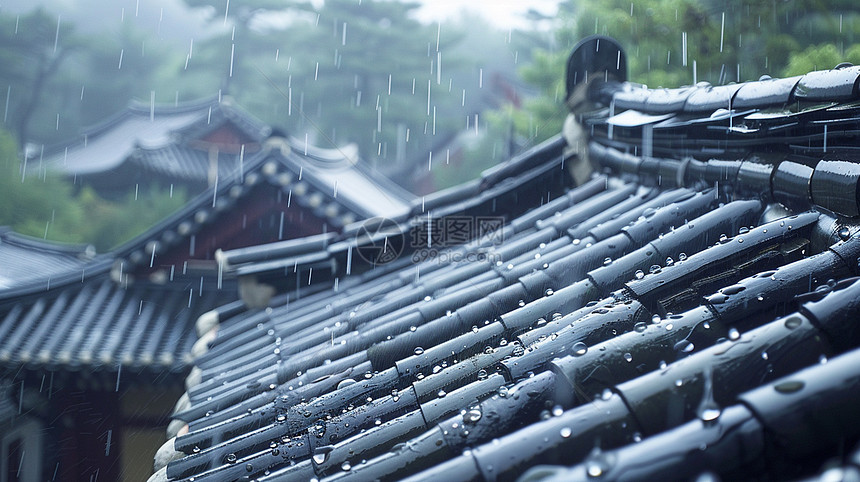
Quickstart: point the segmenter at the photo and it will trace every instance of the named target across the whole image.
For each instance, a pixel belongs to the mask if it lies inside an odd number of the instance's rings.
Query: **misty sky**
[[[139,26],[155,29],[164,37],[174,36],[184,38],[203,35],[205,12],[188,9],[181,0],[119,0],[112,2],[109,11],[92,11],[106,2],[94,2],[90,0],[0,0],[0,12],[22,13],[40,6],[68,21],[74,22],[79,30],[87,30],[88,23],[93,29],[110,28],[127,19],[134,19]],[[456,17],[464,9],[481,15],[502,30],[526,26],[523,15],[530,9],[534,9],[546,15],[552,15],[556,13],[559,0],[416,0],[424,5],[418,12],[419,18],[427,22],[443,22]]]

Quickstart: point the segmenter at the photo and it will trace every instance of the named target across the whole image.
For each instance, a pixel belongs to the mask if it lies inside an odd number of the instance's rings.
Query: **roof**
[[[251,142],[261,143],[271,131],[268,126],[235,107],[229,98],[217,98],[213,97],[174,105],[136,102],[131,102],[125,110],[97,125],[84,130],[79,139],[67,145],[54,146],[45,161],[67,174],[83,176],[111,171],[126,162],[135,162],[139,169],[166,170],[171,171],[176,162],[181,162],[183,156],[197,157],[197,153],[180,141],[199,137],[228,122],[235,126]],[[203,180],[208,178],[208,160],[203,170],[192,164],[186,164],[182,167],[195,167],[189,172]],[[181,144],[181,156],[166,155],[164,149]],[[238,152],[232,152],[230,161],[237,157]],[[208,154],[203,149],[202,153],[205,159]],[[232,161],[230,165],[232,171],[235,167]]]
[[[0,227],[0,291],[26,286],[33,283],[43,283],[69,270],[78,269],[82,267],[95,257],[96,253],[92,245],[74,245],[49,242],[16,233],[7,227]]]
[[[39,370],[81,372],[91,375],[95,372],[116,373],[125,369],[125,374],[146,373],[151,377],[169,372],[182,372],[191,360],[191,348],[196,340],[193,327],[198,316],[234,298],[217,290],[213,280],[200,277],[178,277],[170,283],[160,284],[145,282],[135,284],[127,288],[112,281],[107,273],[101,273],[37,297],[30,297],[0,304],[0,362],[5,370]]]
[[[354,145],[324,149],[294,138],[284,140],[269,127],[240,108],[229,97],[204,99],[169,106],[160,104],[133,102],[123,111],[99,125],[85,130],[80,139],[72,143],[53,147],[46,159],[47,164],[77,179],[89,177],[102,179],[113,189],[126,189],[131,185],[157,178],[165,182],[216,187],[238,180],[240,184],[259,162],[253,161],[271,150],[273,143],[284,151],[281,157],[271,156],[283,164],[281,171],[289,170],[293,175],[360,218],[401,215],[413,196],[360,161]],[[216,172],[213,172],[212,152],[217,155]]]
[[[616,132],[606,121],[622,109],[642,108],[649,102],[611,103],[635,87],[615,81],[589,85],[588,100],[598,109],[575,113],[571,121],[594,127],[587,156],[598,172],[583,185],[538,201],[503,195],[463,210],[462,197],[438,202],[426,219],[451,213],[478,216],[502,213],[504,237],[438,247],[435,255],[350,269],[336,254],[376,245],[374,235],[275,246],[225,254],[240,277],[282,274],[292,262],[287,290],[267,307],[202,318],[198,326],[208,350],[196,359],[187,392],[178,403],[151,480],[232,480],[247,477],[263,481],[308,479],[511,480],[533,467],[524,480],[583,478],[739,477],[794,477],[815,475],[831,457],[847,467],[857,460],[841,456],[860,439],[855,407],[860,399],[860,333],[854,322],[859,314],[858,164],[825,159],[807,165],[778,151],[772,164],[763,156],[787,141],[761,134],[760,142],[732,144],[732,128],[774,106],[769,93],[743,107],[752,111],[713,116],[716,102],[675,123],[658,142],[657,127]],[[809,150],[825,141],[818,133],[828,125],[827,150],[852,147],[853,107],[859,93],[843,96],[844,72],[809,74],[839,105],[787,114]],[[518,161],[566,172],[578,159],[535,161],[553,150],[545,146]],[[524,195],[534,190],[516,188],[536,177],[510,176],[505,192]],[[327,273],[309,272],[321,259],[338,261]],[[678,118],[685,115],[683,102],[662,111]],[[643,89],[641,99],[664,95]],[[696,148],[713,140],[714,152]]]

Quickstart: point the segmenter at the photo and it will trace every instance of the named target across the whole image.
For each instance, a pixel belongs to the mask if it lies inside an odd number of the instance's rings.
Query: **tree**
[[[715,85],[753,80],[765,74],[776,76],[801,74],[811,70],[831,68],[843,60],[858,59],[859,50],[852,46],[860,37],[860,6],[851,0],[840,0],[825,3],[817,0],[800,0],[789,2],[744,2],[724,0],[699,1],[687,0],[582,0],[561,3],[556,34],[558,50],[536,52],[534,64],[523,68],[523,76],[541,89],[541,98],[527,105],[524,112],[515,117],[515,125],[520,134],[537,141],[559,132],[564,110],[563,68],[570,51],[577,41],[591,34],[609,35],[617,39],[626,48],[630,80],[653,87],[677,87],[705,80]],[[546,125],[552,128],[536,133],[527,129],[526,125]]]
[[[4,67],[0,72],[0,81],[5,88],[6,100],[4,108],[4,124],[11,127],[20,145],[28,141],[30,124],[34,114],[44,101],[46,85],[56,73],[68,54],[78,46],[78,40],[71,25],[63,24],[60,17],[54,18],[40,8],[27,15],[18,17],[4,16],[0,17],[0,62]],[[14,96],[12,90],[15,86]]]

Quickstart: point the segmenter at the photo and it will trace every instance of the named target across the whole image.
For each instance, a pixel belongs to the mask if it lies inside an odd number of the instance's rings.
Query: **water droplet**
[[[826,364],[828,361],[828,359],[826,355],[822,354],[819,357],[819,364]]]
[[[653,324],[657,324],[661,322],[662,320],[661,316],[659,314],[655,314],[651,316],[651,321]]]
[[[474,325],[471,327],[471,331],[474,333],[478,333],[479,329],[476,325]]]
[[[569,427],[564,427],[560,430],[560,434],[562,438],[569,438],[572,434],[572,429]]]
[[[480,369],[477,374],[478,381],[479,380],[483,380],[487,378],[488,376],[488,374],[486,370],[484,369]]]
[[[733,341],[737,340],[740,338],[740,334],[738,330],[733,327],[729,329],[728,334],[729,339]]]
[[[237,457],[235,453],[229,453],[226,457],[226,462],[230,463],[234,463],[237,461]]]
[[[787,318],[784,323],[785,327],[789,329],[794,329],[802,325],[802,319],[798,316],[790,316],[792,317]]]
[[[552,410],[552,415],[556,417],[561,416],[563,413],[563,408],[559,405],[555,405]]]
[[[632,438],[635,443],[638,443],[642,441],[642,435],[638,432],[634,432]]]
[[[788,380],[774,385],[774,389],[779,393],[788,394],[797,392],[804,388],[805,384],[803,381],[797,380]]]
[[[683,252],[678,255],[678,260],[682,262],[686,260],[687,259],[687,255]]]
[[[444,398],[447,394],[445,391],[445,390],[440,389],[437,395],[440,398]]]
[[[721,409],[715,402],[713,394],[713,380],[711,368],[707,368],[703,374],[704,380],[703,397],[697,409],[697,415],[700,420],[706,423],[711,423],[720,417],[721,413]]]
[[[254,469],[252,464],[248,463],[249,464],[246,464],[245,468],[247,472],[253,472]]]
[[[603,261],[603,265],[606,266],[610,265],[612,263],[612,259],[610,257],[606,257]]]
[[[671,266],[674,264],[674,260],[670,257],[667,257],[665,262],[666,266]]]
[[[636,270],[634,274],[634,276],[636,279],[640,279],[644,278],[645,275],[643,271],[641,270]]]
[[[198,453],[202,450],[198,447],[200,446],[194,446],[192,450],[193,453]]]
[[[586,473],[589,478],[598,478],[603,476],[611,467],[608,459],[605,454],[603,454],[599,447],[596,447],[589,455],[584,462]]]
[[[553,289],[549,288],[545,291],[545,296],[552,296],[554,293]]]
[[[659,265],[655,264],[649,268],[649,272],[653,274],[656,273],[660,272],[662,269]]]
[[[573,246],[574,245],[579,245],[581,242],[581,240],[577,238],[572,241]]]
[[[666,361],[662,360],[659,363],[659,368],[662,370],[666,369],[668,365],[667,365]]]
[[[694,350],[694,344],[688,340],[685,339],[678,342],[674,345],[674,350],[680,352],[684,353],[688,353]]]
[[[602,392],[601,395],[601,399],[605,401],[610,399],[612,396],[612,392],[609,388],[605,388]]]
[[[478,422],[482,417],[482,413],[479,408],[472,408],[463,415],[463,422],[467,424],[474,424]]]
[[[505,338],[501,339],[499,343],[501,347],[502,346],[506,346],[508,343],[508,342]]]
[[[283,422],[286,420],[286,416],[283,414],[279,414],[276,418],[277,421],[279,422]]]
[[[626,354],[625,352],[623,356],[626,362],[632,362],[633,358],[631,354],[628,351]]]
[[[741,237],[738,237],[737,240],[738,243],[743,243],[744,241],[745,240]]]
[[[413,325],[409,327],[409,331],[411,332],[415,332],[417,329],[417,327]]]
[[[312,458],[313,462],[317,464],[322,464],[326,462],[330,453],[334,448],[331,446],[322,446],[324,447],[319,447],[315,449]]]
[[[725,234],[721,234],[719,237],[719,241],[720,243],[724,243],[726,242],[728,238]]]
[[[647,325],[643,322],[637,322],[634,326],[634,331],[641,333],[645,331],[647,327]]]
[[[346,471],[350,471],[352,467],[349,461],[344,461],[341,465],[341,469],[346,472]]]
[[[761,358],[764,360],[768,360],[768,355],[766,351],[763,351],[761,354]]]
[[[675,384],[676,387],[681,387],[683,384],[683,380],[681,379],[676,379]]]
[[[673,323],[667,323],[665,327],[665,328],[667,331],[671,331],[674,327]]]
[[[423,354],[424,353],[424,349],[423,348],[419,346],[414,349],[414,355],[419,356]]]
[[[506,387],[503,386],[498,389],[498,395],[502,398],[504,398],[508,396],[509,391],[507,387]]]
[[[844,226],[838,230],[838,235],[841,241],[847,241],[850,237],[850,231],[848,227]]]
[[[580,341],[575,343],[571,348],[572,354],[576,357],[581,356],[587,353],[588,348],[586,344]]]

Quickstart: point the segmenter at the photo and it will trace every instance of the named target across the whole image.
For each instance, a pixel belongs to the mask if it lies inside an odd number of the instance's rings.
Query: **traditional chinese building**
[[[200,318],[201,350],[185,394],[179,398],[151,480],[574,480],[599,479],[650,480],[710,478],[776,479],[857,474],[860,436],[860,332],[855,324],[860,311],[859,165],[855,154],[860,68],[843,66],[790,79],[768,79],[742,84],[653,90],[627,83],[623,51],[611,38],[594,36],[577,45],[567,69],[569,117],[565,133],[466,184],[433,197],[423,210],[387,224],[367,224],[320,242],[320,238],[221,252],[226,272],[280,292],[262,308],[254,301],[230,313],[214,313]],[[468,242],[442,245],[433,253],[432,227],[463,217],[499,216],[501,237],[473,231]]]
[[[126,153],[126,144],[118,141],[128,129],[168,143],[157,148],[165,165],[191,158],[195,143],[188,139],[241,139],[248,148],[229,155],[236,162],[219,170],[213,183],[178,211],[111,253],[96,255],[90,247],[63,247],[1,231],[0,245],[0,371],[11,400],[12,416],[4,420],[3,475],[22,465],[26,480],[90,480],[136,480],[151,467],[151,454],[161,442],[169,408],[182,391],[197,340],[194,323],[202,314],[220,310],[225,316],[240,308],[236,280],[224,278],[215,253],[300,237],[336,235],[348,225],[367,218],[405,216],[413,201],[393,184],[367,169],[343,150],[318,148],[297,143],[278,135],[260,136],[252,149],[250,138],[226,134],[248,124],[233,106],[211,104],[212,116],[198,109],[151,109],[149,118],[137,119],[134,106],[116,122],[93,134],[85,147],[69,149],[68,166],[82,166],[78,161],[96,163],[100,155],[110,168],[90,178],[97,188],[100,177],[143,183],[138,174],[154,179],[207,183],[205,162],[193,180],[193,168],[179,163],[172,172],[160,171],[154,158]],[[217,147],[219,163],[224,160],[224,149]],[[188,179],[173,177],[177,172],[187,173]],[[111,157],[112,138],[118,156]]]

